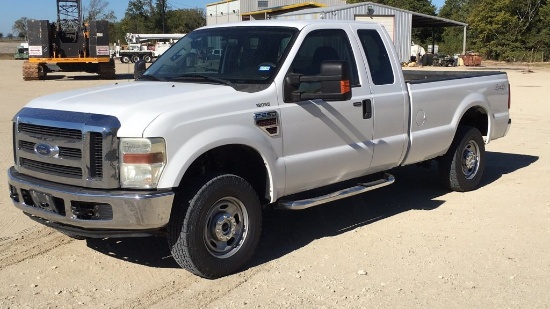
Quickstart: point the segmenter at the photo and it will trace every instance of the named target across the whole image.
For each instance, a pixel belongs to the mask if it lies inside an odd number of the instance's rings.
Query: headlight
[[[166,163],[166,149],[164,139],[160,138],[120,138],[120,183],[122,188],[139,188],[141,189],[156,188],[161,175]]]

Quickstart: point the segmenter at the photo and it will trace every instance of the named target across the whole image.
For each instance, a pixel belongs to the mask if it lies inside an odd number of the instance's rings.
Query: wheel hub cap
[[[473,152],[469,151],[468,150],[466,154],[465,163],[467,168],[470,169],[474,168],[476,166],[477,158]]]
[[[214,228],[213,235],[220,241],[227,241],[235,236],[236,226],[237,224],[235,219],[229,214],[225,213],[220,214],[215,218],[213,228]]]
[[[475,141],[470,141],[464,149],[463,154],[462,163],[461,161],[463,173],[467,179],[471,179],[475,177],[479,168],[480,160],[479,162],[480,152],[479,147]]]

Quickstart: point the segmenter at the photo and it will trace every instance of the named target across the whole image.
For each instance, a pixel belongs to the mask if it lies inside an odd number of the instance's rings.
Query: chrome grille
[[[78,140],[82,140],[82,131],[74,129],[57,128],[53,127],[35,125],[31,124],[20,123],[18,127],[18,131],[32,135],[48,136],[62,138],[74,139]]]
[[[116,117],[105,115],[54,110],[23,108],[14,119],[14,158],[18,172],[37,178],[59,183],[83,187],[114,189],[119,187],[118,178],[118,140],[116,136],[120,123]]]
[[[59,147],[59,156],[60,158],[71,159],[82,159],[82,153],[81,149],[72,148],[64,147]],[[34,152],[34,148],[36,144],[37,143],[26,141],[20,140],[19,143],[19,148],[26,151],[30,152]]]
[[[46,163],[38,161],[28,159],[24,158],[20,158],[20,165],[25,168],[39,172],[59,176],[73,178],[82,179],[82,169],[77,167],[73,167],[61,165]]]
[[[90,156],[91,162],[90,167],[91,171],[90,172],[92,177],[96,177],[99,178],[103,177],[103,147],[102,134],[94,132],[90,134]]]
[[[82,159],[82,151],[79,149],[70,148],[64,147],[59,147],[59,157],[65,158]]]

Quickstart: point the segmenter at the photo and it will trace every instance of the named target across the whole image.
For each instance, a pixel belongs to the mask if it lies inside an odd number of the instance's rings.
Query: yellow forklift
[[[42,79],[50,72],[60,71],[65,72],[80,72],[97,73],[101,79],[116,79],[115,64],[111,56],[109,45],[109,28],[108,21],[94,21],[84,24],[82,20],[81,5],[81,0],[57,0],[57,22],[51,23],[47,20],[32,20],[28,22],[29,54],[29,60],[23,63],[23,80],[35,80]]]

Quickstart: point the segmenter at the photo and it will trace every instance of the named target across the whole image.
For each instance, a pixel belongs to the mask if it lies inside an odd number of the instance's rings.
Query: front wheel
[[[259,240],[261,229],[262,218],[260,202],[256,193],[250,184],[242,178],[235,175],[226,174],[206,178],[189,187],[188,191],[178,196],[174,202],[172,214],[169,225],[168,240],[172,255],[180,266],[199,276],[212,279],[222,277],[233,273],[240,269],[252,256]]]
[[[439,175],[442,183],[445,187],[454,191],[464,192],[473,190],[477,188],[481,180],[485,165],[485,150],[483,138],[480,131],[477,128],[469,126],[459,126],[454,139],[448,151],[439,161]]]

